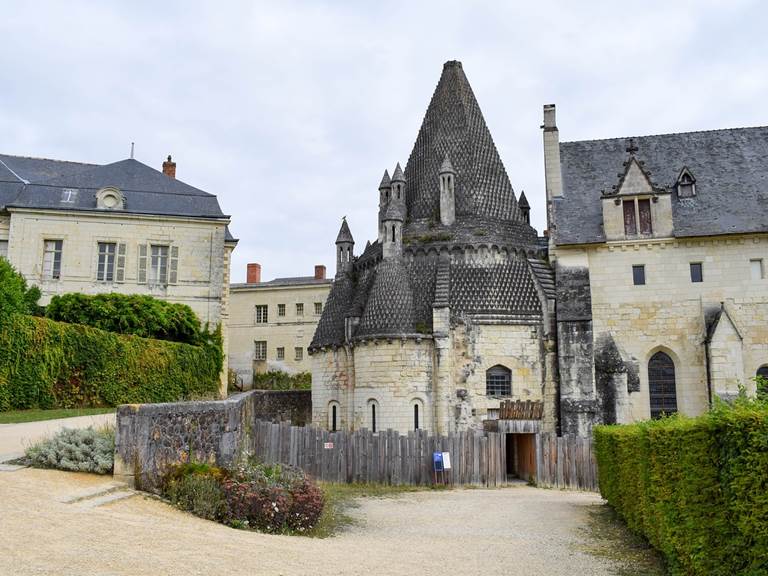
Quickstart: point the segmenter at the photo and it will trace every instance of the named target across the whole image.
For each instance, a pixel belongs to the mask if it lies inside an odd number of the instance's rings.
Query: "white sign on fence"
[[[443,466],[444,470],[447,470],[451,469],[451,465],[450,454],[449,452],[442,452]]]
[[[334,443],[332,442],[325,442],[324,445],[324,449],[333,449],[334,447]]]

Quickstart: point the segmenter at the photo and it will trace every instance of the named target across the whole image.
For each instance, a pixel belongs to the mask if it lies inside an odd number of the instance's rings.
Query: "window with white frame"
[[[255,323],[259,324],[268,322],[268,305],[255,305]]]
[[[750,262],[751,278],[754,280],[760,280],[764,278],[764,268],[763,259],[751,259]]]
[[[155,286],[166,286],[168,282],[169,256],[169,246],[165,245],[151,245],[151,257],[149,283]]]
[[[43,270],[43,278],[50,280],[57,280],[61,278],[61,266],[63,247],[63,240],[45,240],[44,245]]]
[[[278,304],[278,309],[277,307],[278,313],[278,317],[285,317],[286,313],[286,305],[284,304]]]
[[[314,305],[314,311],[315,315],[321,315],[322,313],[322,303],[320,302],[315,302]]]
[[[303,360],[303,348],[301,347],[295,347],[295,361],[299,361]]]
[[[115,276],[117,253],[117,244],[112,242],[98,242],[97,281],[104,282],[115,282]]]
[[[284,360],[285,358],[285,348],[283,347],[277,347],[276,352],[276,356],[277,360]]]
[[[267,341],[254,341],[254,360],[259,361],[265,361],[267,354]]]
[[[299,316],[303,316],[304,312],[304,307],[303,303],[297,303],[296,306],[296,315]]]

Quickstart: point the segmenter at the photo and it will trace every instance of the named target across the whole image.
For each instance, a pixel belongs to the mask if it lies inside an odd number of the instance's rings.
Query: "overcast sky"
[[[342,218],[346,214],[359,251],[376,236],[377,187],[384,169],[406,162],[445,60],[461,60],[517,194],[524,189],[531,203],[533,223],[540,233],[544,226],[544,180],[540,124],[542,104],[555,102],[562,141],[761,125],[767,124],[768,8],[760,1],[529,2],[417,2],[164,1],[160,2],[0,2],[0,149],[2,153],[102,163],[125,159],[136,141],[136,159],[159,169],[165,156],[173,154],[179,179],[217,195],[224,212],[232,216],[231,230],[240,241],[233,258],[232,281],[244,281],[246,262],[261,262],[264,279],[311,274],[315,263],[326,263],[331,275],[335,267],[333,244]]]

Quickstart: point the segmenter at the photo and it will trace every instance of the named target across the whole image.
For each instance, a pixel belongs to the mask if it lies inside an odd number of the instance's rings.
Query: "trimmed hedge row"
[[[81,325],[61,323],[47,319],[15,314],[0,324],[0,410],[35,408],[63,408],[174,401],[192,397],[212,397],[217,394],[223,357],[218,333],[201,346],[162,341],[112,333]]]
[[[109,293],[105,294],[89,295],[78,293],[67,294],[54,296],[46,308],[45,316],[53,320],[76,324],[81,324],[112,332],[197,345],[205,341],[209,335],[202,328],[200,320],[188,305],[168,302],[146,295]]]
[[[720,576],[742,575],[755,576],[768,573],[768,405],[741,400],[733,407],[721,407],[697,419],[677,417],[622,426],[599,426],[594,431],[601,494],[633,530],[645,536],[651,544],[665,555],[673,574]]]

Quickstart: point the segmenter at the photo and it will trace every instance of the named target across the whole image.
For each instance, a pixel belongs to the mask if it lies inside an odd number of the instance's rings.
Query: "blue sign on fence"
[[[443,452],[433,452],[433,463],[435,472],[442,472],[444,469],[443,456]]]

